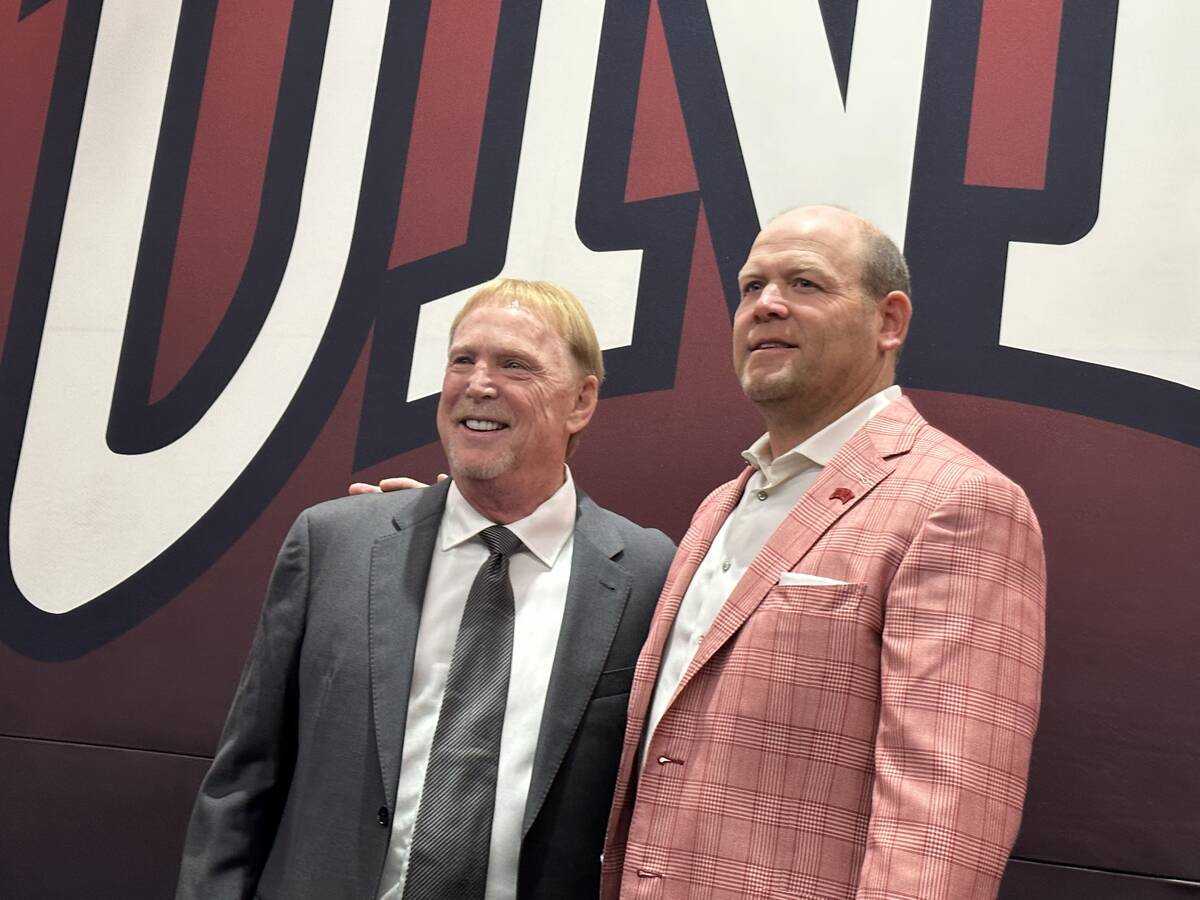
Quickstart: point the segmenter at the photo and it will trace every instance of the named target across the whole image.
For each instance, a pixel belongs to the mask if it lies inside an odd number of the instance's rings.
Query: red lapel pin
[[[837,487],[829,497],[830,501],[835,499],[840,501],[844,504],[850,501],[854,496],[853,492],[848,488],[844,487]]]

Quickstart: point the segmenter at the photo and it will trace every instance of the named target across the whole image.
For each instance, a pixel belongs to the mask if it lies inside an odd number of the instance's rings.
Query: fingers
[[[348,489],[348,494],[356,494],[386,492],[426,487],[427,483],[408,477],[392,477],[383,479],[376,485],[360,482],[352,483]],[[440,472],[435,478],[439,482],[446,480],[448,475]]]
[[[379,484],[379,489],[385,492],[425,487],[426,484],[415,479],[407,477],[395,477],[382,479]]]

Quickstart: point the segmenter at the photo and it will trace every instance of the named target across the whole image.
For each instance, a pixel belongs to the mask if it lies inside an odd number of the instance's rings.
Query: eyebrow
[[[490,354],[499,357],[512,357],[524,360],[533,359],[529,351],[520,349],[514,346],[491,347]],[[476,345],[469,343],[451,344],[448,350],[448,356],[463,354],[479,355],[480,351]]]
[[[786,277],[793,277],[797,275],[814,274],[823,277],[829,277],[829,273],[819,265],[802,263],[781,267],[781,270]],[[762,278],[761,269],[756,267],[748,267],[740,270],[737,276],[739,283],[748,278]]]

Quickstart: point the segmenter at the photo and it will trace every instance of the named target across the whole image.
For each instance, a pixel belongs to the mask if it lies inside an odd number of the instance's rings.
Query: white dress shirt
[[[901,395],[900,387],[894,385],[876,393],[798,445],[772,460],[768,436],[764,434],[741,455],[755,469],[738,504],[723,524],[686,590],[665,648],[642,747],[643,766],[649,740],[672,699],[707,630],[759,551],[846,441],[872,417]]]
[[[514,595],[515,613],[510,686],[499,753],[499,765],[485,897],[489,900],[512,900],[516,895],[522,824],[544,704],[564,611],[572,559],[576,493],[569,469],[562,487],[528,516],[507,526],[527,548],[510,557],[509,572]],[[419,808],[431,748],[454,647],[469,588],[489,552],[477,534],[494,523],[479,514],[451,484],[431,563],[417,639],[392,831],[381,886],[380,900],[401,900],[412,836]]]

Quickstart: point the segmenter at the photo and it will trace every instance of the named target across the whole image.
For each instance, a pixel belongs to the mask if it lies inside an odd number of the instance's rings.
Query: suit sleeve
[[[899,566],[886,597],[881,655],[881,707],[874,751],[875,779],[865,853],[857,895],[858,900],[913,898],[924,900],[990,900],[994,898],[1019,826],[1032,742],[1038,718],[1044,645],[1045,566],[1040,529],[1021,489],[996,474],[964,480],[927,518]]]
[[[302,514],[292,527],[277,558],[259,625],[210,769],[199,790],[188,829],[176,900],[230,900],[251,898],[272,845],[288,791],[294,763],[297,727],[297,669],[306,616],[309,573],[308,513]]]

